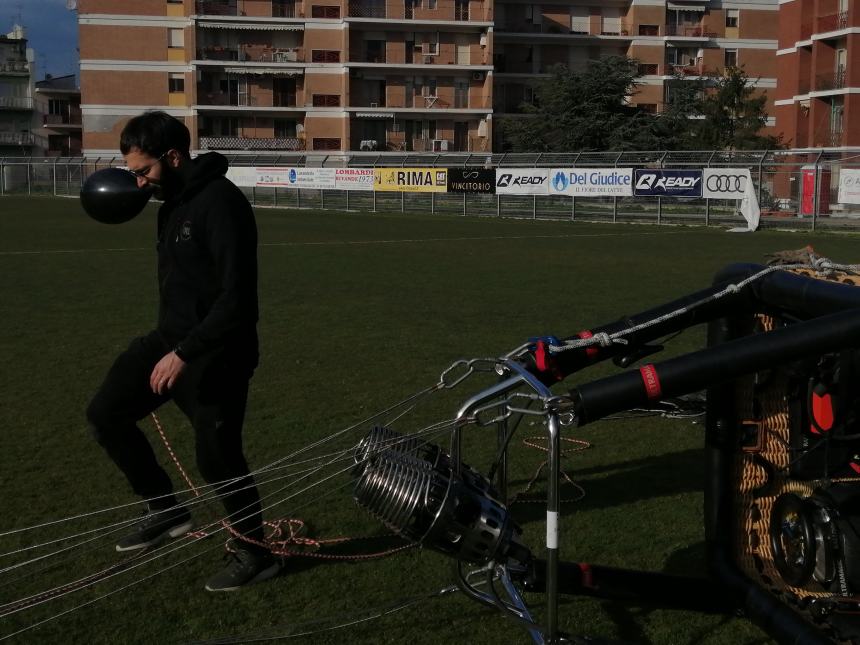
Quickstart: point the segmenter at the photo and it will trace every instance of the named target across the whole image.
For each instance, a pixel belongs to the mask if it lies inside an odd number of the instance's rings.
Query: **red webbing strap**
[[[657,371],[653,364],[649,364],[639,368],[647,398],[651,401],[662,399],[662,389]]]

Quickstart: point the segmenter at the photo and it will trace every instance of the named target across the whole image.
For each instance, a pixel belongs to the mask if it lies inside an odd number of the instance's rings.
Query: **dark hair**
[[[174,149],[178,151],[186,157],[190,157],[190,134],[188,128],[179,120],[163,111],[148,111],[129,120],[122,131],[120,139],[120,151],[124,156],[133,148],[137,148],[143,153],[155,158],[162,156],[169,150]]]

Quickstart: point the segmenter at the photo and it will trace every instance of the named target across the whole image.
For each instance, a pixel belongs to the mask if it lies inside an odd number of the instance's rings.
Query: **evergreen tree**
[[[538,80],[534,85],[534,104],[522,105],[523,117],[502,119],[503,133],[515,152],[560,152],[641,148],[643,134],[650,138],[647,125],[648,116],[626,102],[634,92],[638,66],[636,61],[625,57],[609,57],[592,62],[584,72],[573,73],[563,64],[550,68],[551,78]]]
[[[756,95],[749,78],[742,68],[728,67],[721,76],[712,77],[713,85],[706,90],[697,108],[703,118],[697,121],[693,128],[694,136],[700,149],[770,149],[782,147],[781,138],[760,134],[761,129],[765,127],[767,119],[765,110],[766,98],[764,94]]]

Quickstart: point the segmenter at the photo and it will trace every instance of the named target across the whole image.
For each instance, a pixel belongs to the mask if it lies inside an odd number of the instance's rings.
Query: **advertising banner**
[[[447,192],[447,169],[439,168],[375,168],[374,188],[376,191],[413,192]]]
[[[633,170],[629,168],[559,168],[550,170],[549,175],[549,194],[554,195],[583,196],[633,196]]]
[[[253,187],[257,185],[257,169],[254,167],[229,167],[225,176],[237,186],[242,187]]]
[[[447,188],[448,192],[457,193],[495,193],[495,185],[496,173],[494,169],[472,168],[450,168],[448,171],[448,179]]]
[[[838,196],[839,203],[860,204],[860,169],[841,169],[839,177]]]
[[[749,169],[743,168],[705,168],[703,178],[703,196],[707,198],[724,199],[744,199],[748,188],[753,184]]]
[[[335,168],[273,167],[259,167],[258,171],[257,186],[266,187],[286,187],[302,189],[335,189]]]
[[[636,169],[634,177],[634,195],[653,197],[657,196],[698,198],[702,197],[703,191],[702,184],[703,174],[701,169],[692,170]]]
[[[339,168],[335,170],[335,188],[341,190],[366,191],[372,191],[374,188],[374,170],[371,168]]]
[[[526,168],[500,168],[495,170],[496,176],[496,192],[500,194],[541,195],[549,194],[548,188],[549,180],[549,173],[548,169]]]
[[[707,198],[740,200],[740,213],[747,219],[748,229],[752,231],[757,230],[760,220],[760,210],[756,188],[752,179],[751,173],[748,168],[706,168],[703,174],[703,196]]]

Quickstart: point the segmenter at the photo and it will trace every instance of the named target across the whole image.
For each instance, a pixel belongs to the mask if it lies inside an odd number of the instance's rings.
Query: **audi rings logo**
[[[730,193],[742,193],[746,192],[747,176],[738,174],[710,174],[706,180],[706,189],[713,192]]]

